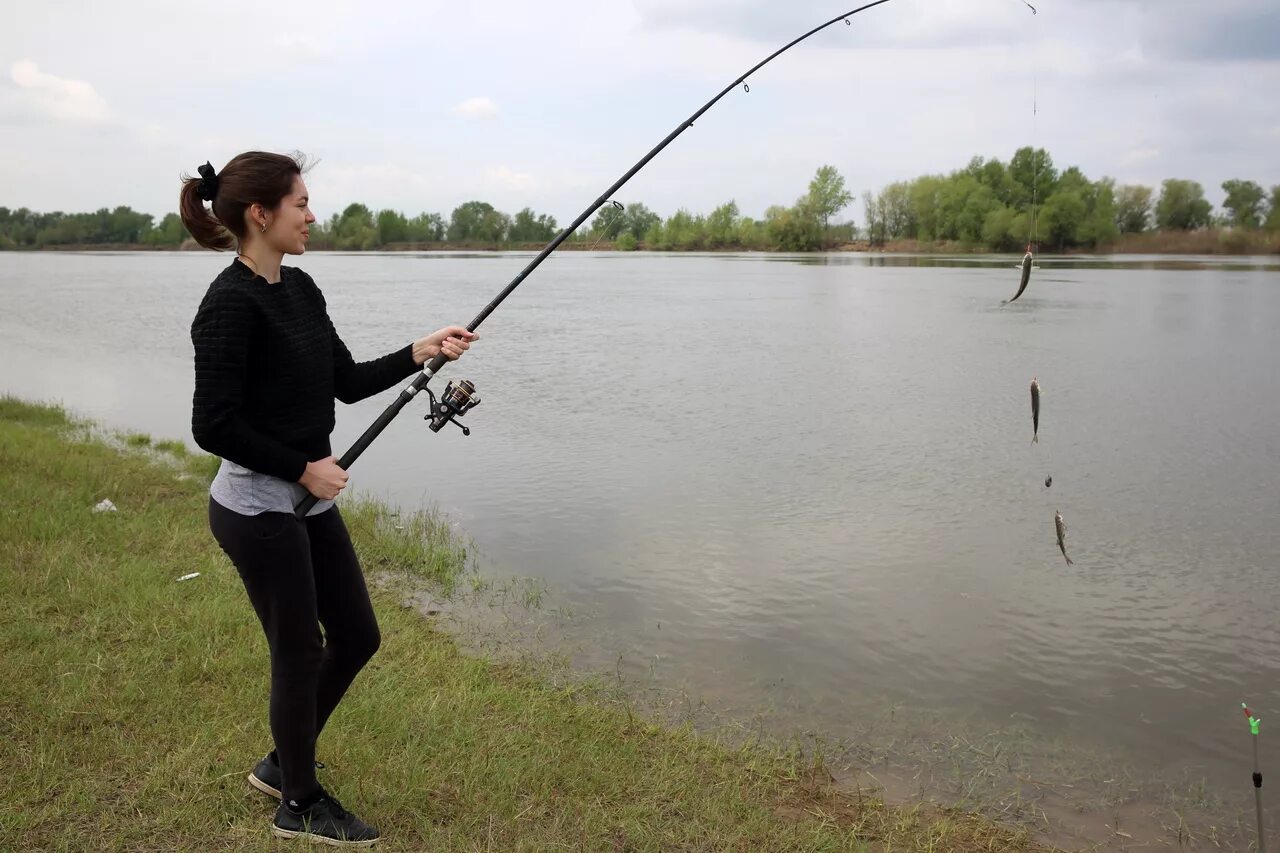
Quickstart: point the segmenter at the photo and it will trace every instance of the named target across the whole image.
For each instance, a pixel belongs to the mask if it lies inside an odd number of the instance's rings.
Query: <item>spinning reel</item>
[[[460,418],[469,410],[481,402],[480,398],[474,395],[474,384],[466,379],[455,382],[450,380],[438,401],[429,387],[426,389],[430,399],[430,412],[423,418],[430,421],[430,429],[437,433],[446,424],[452,422],[461,429],[464,436],[470,436],[470,429],[454,419]]]

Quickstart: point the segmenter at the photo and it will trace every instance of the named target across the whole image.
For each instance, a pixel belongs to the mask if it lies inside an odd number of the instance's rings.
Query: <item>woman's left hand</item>
[[[478,340],[479,335],[460,326],[447,326],[415,342],[412,349],[413,357],[416,364],[421,365],[443,353],[450,361],[457,360],[469,347],[471,342]]]

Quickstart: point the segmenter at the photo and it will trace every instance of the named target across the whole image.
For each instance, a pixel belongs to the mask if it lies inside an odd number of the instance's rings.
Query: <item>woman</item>
[[[238,256],[214,279],[191,324],[196,363],[192,427],[198,445],[223,459],[210,490],[209,519],[213,535],[235,565],[266,635],[271,657],[270,725],[275,747],[248,776],[254,787],[282,800],[272,824],[275,835],[362,846],[374,843],[379,833],[346,810],[320,786],[315,775],[315,740],[349,685],[378,647],[380,635],[359,564],[341,516],[333,501],[349,479],[332,454],[329,437],[334,425],[334,398],[350,404],[385,390],[408,377],[439,353],[456,360],[479,336],[451,325],[375,360],[357,364],[330,322],[322,294],[302,270],[281,265],[283,256],[304,254],[312,215],[300,157],[250,151],[233,158],[219,174],[206,162],[197,178],[185,178],[180,195],[181,221],[199,244],[216,250],[235,249]],[[293,507],[308,492],[320,499],[303,522],[294,517]]]

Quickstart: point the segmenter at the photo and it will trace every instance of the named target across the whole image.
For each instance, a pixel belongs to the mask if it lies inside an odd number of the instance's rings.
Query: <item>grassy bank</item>
[[[96,439],[58,410],[3,398],[0,402],[0,601],[0,848],[19,850],[212,850],[277,848],[267,831],[274,803],[246,787],[244,775],[269,744],[265,716],[268,676],[266,646],[238,578],[206,531],[208,458],[140,434]],[[384,831],[386,850],[1032,850],[1026,835],[975,817],[923,807],[888,807],[877,798],[834,789],[823,772],[795,755],[763,748],[731,749],[681,730],[663,729],[603,700],[589,685],[553,688],[522,670],[463,655],[452,641],[390,592],[374,589],[384,645],[333,718],[320,744],[323,783]],[[467,554],[448,526],[430,516],[404,520],[368,502],[347,515],[367,567],[414,571],[446,587],[462,572]],[[92,512],[105,497],[117,511]]]

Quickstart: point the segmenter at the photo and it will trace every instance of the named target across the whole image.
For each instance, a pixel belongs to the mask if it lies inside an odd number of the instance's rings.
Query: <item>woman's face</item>
[[[255,230],[259,231],[259,236],[273,248],[285,254],[298,255],[304,254],[309,235],[309,225],[317,220],[309,208],[309,196],[307,188],[300,175],[295,175],[290,194],[284,197],[278,206],[267,218],[267,230],[262,234],[260,224]]]

